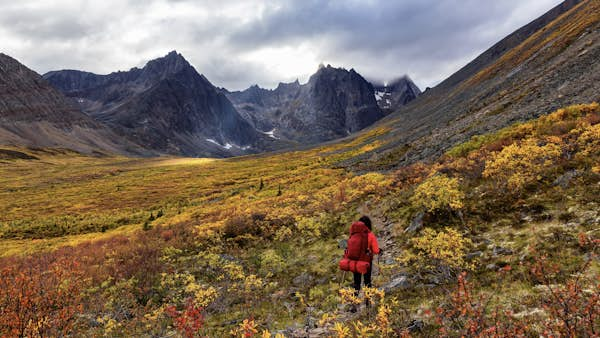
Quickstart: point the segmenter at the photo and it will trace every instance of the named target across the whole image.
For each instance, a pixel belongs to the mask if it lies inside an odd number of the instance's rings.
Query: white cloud
[[[417,0],[403,1],[371,0],[367,1],[267,0],[188,0],[54,0],[0,0],[0,21],[1,51],[14,57],[40,73],[66,68],[105,73],[142,65],[150,59],[162,56],[171,50],[177,50],[214,84],[232,89],[241,89],[255,83],[267,87],[275,87],[279,81],[306,80],[321,62],[355,69],[368,78],[388,80],[407,73],[422,87],[435,85],[506,35],[547,11],[560,1],[554,0],[484,2],[477,0]]]

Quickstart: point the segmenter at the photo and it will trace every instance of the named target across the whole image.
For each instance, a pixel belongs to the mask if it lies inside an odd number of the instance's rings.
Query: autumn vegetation
[[[201,159],[90,157],[68,152],[39,149],[9,149],[27,154],[30,158],[1,158],[0,168],[0,335],[9,337],[42,336],[206,336],[269,337],[313,330],[331,337],[466,336],[491,337],[537,336],[554,337],[596,336],[600,334],[600,280],[598,272],[600,169],[600,108],[596,103],[567,107],[532,121],[515,124],[492,134],[480,135],[456,146],[437,159],[387,172],[354,173],[340,164],[350,157],[367,154],[381,146],[385,128],[373,129],[350,142],[290,153],[252,156],[225,160]],[[335,264],[342,254],[337,241],[346,238],[348,226],[361,210],[376,218],[376,233],[389,243],[383,260],[375,267],[374,286],[356,295]],[[405,230],[419,216],[423,224],[412,231]],[[401,275],[406,282],[400,287],[387,287]],[[356,313],[347,310],[357,305]]]

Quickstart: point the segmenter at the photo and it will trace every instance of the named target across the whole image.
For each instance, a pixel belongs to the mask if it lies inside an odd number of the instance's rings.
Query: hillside
[[[84,114],[71,104],[67,98],[53,88],[36,73],[9,56],[0,53],[0,144],[36,147],[57,147],[68,148],[87,153],[116,153],[143,154],[148,152],[118,136],[105,126]]]
[[[524,121],[547,114],[563,106],[600,100],[600,65],[597,61],[600,56],[600,5],[597,1],[566,1],[537,20],[519,30],[491,48],[437,87],[427,91],[403,108],[386,117],[380,124],[393,130],[381,140],[387,145],[346,164],[355,168],[396,168],[422,160],[430,160],[442,154],[451,147],[476,135],[496,130],[518,121]]]

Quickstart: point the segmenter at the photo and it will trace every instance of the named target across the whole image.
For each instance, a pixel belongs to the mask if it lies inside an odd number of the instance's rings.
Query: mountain
[[[276,89],[269,90],[254,86],[242,91],[226,92],[227,96],[235,105],[239,112],[259,130],[273,137],[307,144],[312,144],[343,137],[369,126],[384,116],[375,99],[373,86],[354,70],[335,68],[329,65],[320,67],[318,71],[312,75],[306,84],[301,84],[297,81],[290,83],[280,83]]]
[[[65,97],[46,82],[41,76],[7,55],[0,53],[0,144],[36,147],[54,147],[67,148],[87,153],[96,152],[102,152],[126,154],[149,154],[140,148],[118,136],[106,126],[81,112]]]
[[[417,98],[421,91],[408,76],[403,76],[393,81],[389,84],[373,84],[375,91],[376,100],[380,108],[386,111],[391,111],[395,110]]]
[[[102,75],[72,70],[55,71],[45,74],[44,78],[66,95],[74,99],[86,113],[112,127],[115,131],[146,148],[168,154],[192,156],[233,156],[277,148],[276,141],[257,132],[246,120],[241,117],[226,96],[215,88],[204,76],[199,74],[185,59],[182,55],[174,51],[163,57],[150,61],[142,69],[134,68],[128,71]]]
[[[435,158],[457,144],[465,141],[473,136],[492,132],[516,122],[525,121],[547,114],[559,108],[575,104],[600,101],[600,2],[596,0],[583,1],[567,0],[540,17],[503,39],[437,86],[424,92],[413,101],[397,110],[372,127],[389,130],[380,138],[385,145],[348,162],[348,166],[362,165],[364,169],[373,168],[390,169],[416,162]]]

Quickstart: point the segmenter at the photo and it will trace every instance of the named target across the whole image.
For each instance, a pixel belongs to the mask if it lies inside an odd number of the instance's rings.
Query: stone
[[[386,293],[392,290],[397,289],[404,289],[409,288],[411,284],[410,283],[407,276],[405,275],[401,275],[394,277],[390,282],[383,287],[383,288]]]
[[[311,282],[313,279],[313,277],[309,274],[305,272],[303,272],[303,273],[299,275],[292,280],[292,283],[296,286],[304,286]]]
[[[422,330],[424,326],[424,322],[423,321],[418,319],[415,319],[411,321],[411,322],[407,327],[407,329],[411,332],[415,332],[420,331]]]
[[[493,254],[494,256],[503,255],[509,255],[513,254],[513,251],[511,249],[498,246],[495,246],[493,249]]]
[[[411,224],[403,231],[406,233],[414,233],[422,229],[423,227],[423,222],[424,214],[423,212],[419,212],[411,222]]]
[[[472,252],[465,255],[465,259],[470,260],[480,257],[484,254],[483,253],[482,251],[474,251],[476,252]]]
[[[572,179],[575,178],[580,175],[579,171],[575,170],[570,170],[556,178],[553,183],[554,186],[559,186],[564,189],[566,189],[569,185]]]

